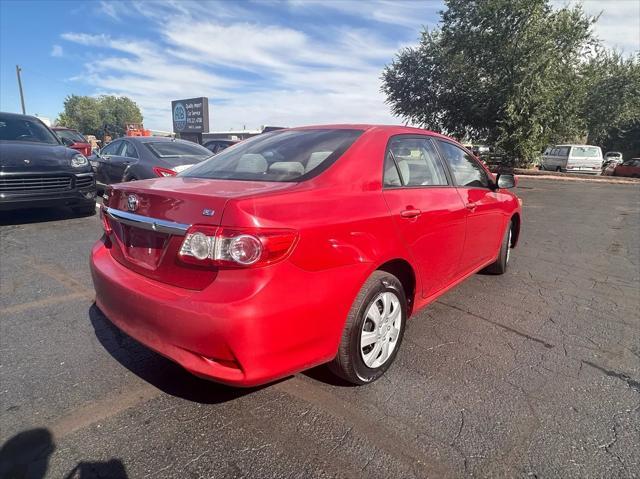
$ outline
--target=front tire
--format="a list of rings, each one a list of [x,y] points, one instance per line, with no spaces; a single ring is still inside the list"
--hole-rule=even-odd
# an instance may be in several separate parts
[[[348,315],[337,356],[329,366],[335,374],[354,384],[360,385],[370,383],[382,376],[395,359],[402,341],[408,310],[406,296],[401,283],[395,276],[383,271],[375,271],[364,284],[354,302]]]
[[[510,221],[507,230],[504,235],[501,245],[500,251],[497,260],[493,263],[485,268],[483,271],[490,274],[500,275],[505,273],[507,269],[510,257],[511,249],[513,225],[513,221]]]

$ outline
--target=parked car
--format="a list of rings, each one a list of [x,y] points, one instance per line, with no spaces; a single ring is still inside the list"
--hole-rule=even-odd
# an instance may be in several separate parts
[[[204,143],[203,142],[203,146],[208,149],[213,153],[216,154],[229,147],[237,143],[240,140],[222,139],[214,139],[216,140],[211,140]]]
[[[556,145],[546,149],[542,156],[539,167],[542,170],[594,174],[600,174],[603,162],[602,152],[600,147],[588,145]]]
[[[96,179],[101,190],[108,184],[158,177],[171,176],[213,155],[209,150],[198,144],[188,141],[162,137],[124,137],[112,141],[89,159],[96,173]]]
[[[608,172],[612,172],[615,167],[623,162],[623,158],[622,153],[618,152],[608,152],[605,153],[602,165],[602,174],[607,176]]]
[[[640,178],[640,158],[634,158],[624,162],[613,169],[612,176],[614,176]]]
[[[52,129],[54,132],[60,139],[64,145],[76,150],[83,154],[86,158],[92,154],[92,145],[87,139],[76,130],[62,127],[53,127]]]
[[[58,137],[38,118],[31,116],[0,112],[0,210],[9,210],[34,207],[48,207],[69,206],[79,213],[86,214],[95,213],[95,203],[96,189],[93,172],[85,156],[63,145]]]
[[[505,273],[520,231],[521,206],[517,197],[506,189],[515,186],[515,176],[508,174],[495,177],[471,154],[450,138],[432,132],[408,127],[345,125],[287,129],[253,137],[171,178],[159,178],[108,187],[101,212],[105,234],[92,249],[91,266],[98,308],[120,329],[199,376],[234,385],[249,386],[264,383],[329,361],[334,372],[354,384],[364,384],[378,379],[392,363],[400,347],[408,317],[480,269],[496,274]]]

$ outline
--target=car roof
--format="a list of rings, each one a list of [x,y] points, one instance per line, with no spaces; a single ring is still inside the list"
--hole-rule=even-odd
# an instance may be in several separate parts
[[[574,147],[572,146],[581,147],[590,147],[599,148],[599,147],[594,145],[580,144],[558,144],[556,145],[552,145],[552,147]]]
[[[113,141],[120,140],[128,140],[137,143],[160,142],[174,142],[187,143],[194,144],[194,142],[189,141],[175,138],[154,136],[145,136],[147,137],[139,136],[124,136],[117,138],[113,139]]]
[[[15,118],[19,118],[42,121],[41,119],[35,116],[31,115],[25,115],[17,113],[4,112],[0,112],[0,115]]]
[[[433,131],[415,127],[399,125],[369,124],[323,124],[319,125],[313,125],[289,128],[289,130],[323,129],[351,129],[362,130],[366,132],[374,131],[385,132],[393,134],[419,134],[424,135],[426,134],[456,141],[455,139]]]

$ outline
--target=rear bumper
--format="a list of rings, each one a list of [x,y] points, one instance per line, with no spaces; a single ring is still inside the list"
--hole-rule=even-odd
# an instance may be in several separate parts
[[[597,167],[596,169],[586,168],[572,168],[570,167],[565,170],[568,173],[575,173],[586,174],[597,175],[601,174],[601,167]]]
[[[286,261],[269,267],[252,269],[220,270],[215,280],[202,291],[186,290],[152,280],[130,270],[113,259],[108,247],[101,240],[92,249],[91,268],[96,294],[96,304],[117,327],[148,347],[178,363],[193,374],[220,382],[238,386],[252,386],[269,382],[328,361],[335,356],[346,317],[357,292],[369,272],[369,265],[361,264],[320,272],[306,272]]]

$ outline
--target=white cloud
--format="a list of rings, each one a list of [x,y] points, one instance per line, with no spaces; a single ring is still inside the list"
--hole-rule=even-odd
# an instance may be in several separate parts
[[[553,0],[553,4],[557,8],[569,5],[581,5],[586,13],[593,16],[600,16],[594,27],[594,32],[607,47],[617,49],[627,54],[640,50],[640,1],[636,0]]]
[[[63,47],[59,45],[55,44],[54,44],[51,51],[50,56],[55,57],[62,57],[64,52],[63,51]]]
[[[99,92],[131,96],[142,108],[146,126],[158,129],[170,129],[170,100],[201,95],[210,97],[211,129],[238,129],[244,125],[254,128],[264,124],[293,126],[298,124],[361,122],[398,123],[391,115],[380,91],[380,69],[400,47],[399,43],[386,41],[371,31],[337,26],[324,28],[312,35],[310,31],[268,23],[233,21],[222,22],[186,12],[187,3],[178,3],[172,15],[149,14],[157,23],[158,41],[153,43],[137,39],[75,33],[64,33],[63,39],[92,48],[95,59],[87,64],[85,75],[76,78],[91,83]],[[100,56],[107,49],[110,55]]]
[[[143,28],[129,30],[121,36],[95,35],[84,33],[64,33],[62,39],[91,49],[91,59],[76,80],[88,82],[98,93],[128,95],[142,107],[146,127],[168,130],[171,123],[170,100],[198,96],[208,96],[210,100],[211,128],[216,130],[258,126],[264,124],[289,126],[319,123],[400,123],[399,119],[392,116],[380,88],[381,70],[401,48],[417,41],[421,25],[435,25],[442,2],[373,0],[369,2],[337,1],[289,0],[283,13],[281,3],[274,3],[280,8],[269,10],[269,3],[196,2],[173,0],[160,3],[135,2],[131,4],[117,3],[112,12],[104,1],[101,5],[104,14],[124,22],[126,14]],[[629,51],[637,40],[640,3],[636,0],[601,2],[583,1],[585,10],[592,15],[604,10],[595,31],[607,44]],[[140,31],[153,32],[153,41],[141,37]],[[576,0],[553,0],[556,7]]]

